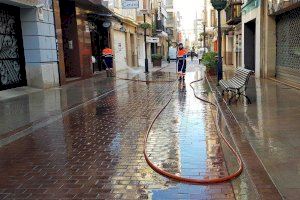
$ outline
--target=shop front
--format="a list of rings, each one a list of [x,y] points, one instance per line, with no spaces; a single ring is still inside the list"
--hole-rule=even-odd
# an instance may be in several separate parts
[[[299,33],[300,23],[300,6],[298,8],[291,10],[280,15],[276,16],[276,39],[277,37],[276,45],[277,49],[276,50],[276,77],[282,79],[294,82],[300,84],[300,37]]]
[[[0,4],[0,72],[1,76],[0,83],[0,90],[3,90],[16,87],[23,86],[27,84],[26,78],[25,63],[23,44],[22,34],[21,29],[20,14],[20,10],[18,7],[2,4]]]
[[[93,3],[89,1],[79,0],[54,0],[57,1],[56,14],[56,29],[58,37],[58,41],[61,41],[61,46],[59,54],[63,57],[60,61],[61,81],[63,84],[71,81],[89,78],[105,69],[101,56],[102,54],[102,50],[106,47],[111,47],[110,31],[111,25],[112,15],[110,11],[102,5]]]
[[[26,86],[41,88],[49,88],[59,85],[59,81],[57,57],[57,50],[55,38],[52,3],[52,0],[18,1],[12,1],[8,0],[0,2],[0,73],[1,77],[0,82],[0,90],[4,90],[17,87]]]
[[[138,65],[138,48],[137,25],[130,20],[120,18],[119,20],[116,20],[112,22],[111,37],[112,45],[115,56],[114,62],[116,71],[120,71],[128,68],[137,67]]]

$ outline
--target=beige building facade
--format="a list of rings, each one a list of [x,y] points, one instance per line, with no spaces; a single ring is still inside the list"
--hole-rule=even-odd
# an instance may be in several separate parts
[[[137,19],[137,9],[123,9],[121,1],[108,0],[105,4],[114,14],[119,20],[114,20],[112,25],[110,35],[111,33],[111,38],[112,48],[115,54],[114,63],[116,71],[120,71],[128,68],[137,67],[138,65],[138,51],[137,30],[138,26]]]

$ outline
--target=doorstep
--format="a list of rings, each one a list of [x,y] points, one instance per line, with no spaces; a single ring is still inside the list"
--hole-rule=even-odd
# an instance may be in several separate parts
[[[23,95],[39,92],[43,90],[44,89],[40,89],[27,86],[22,86],[24,87],[19,87],[5,90],[1,91],[0,92],[0,101],[4,101],[10,99],[22,96]]]

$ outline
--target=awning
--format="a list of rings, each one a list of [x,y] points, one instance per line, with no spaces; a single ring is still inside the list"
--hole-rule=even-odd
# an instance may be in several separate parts
[[[113,14],[112,11],[111,11],[101,3],[103,1],[95,0],[71,0],[74,1],[79,5],[80,5],[85,8],[90,10],[95,11],[98,13],[105,14]]]
[[[44,3],[40,3],[40,1],[38,0],[0,0],[0,3],[2,3],[15,6],[19,7],[23,8],[22,7],[26,8],[27,7],[40,7],[44,6]]]
[[[86,9],[87,9],[93,12],[87,14],[89,20],[108,19],[118,19],[116,20],[120,21],[119,17],[117,17],[114,13],[101,3],[103,1],[99,0],[72,0],[74,1],[79,5]]]

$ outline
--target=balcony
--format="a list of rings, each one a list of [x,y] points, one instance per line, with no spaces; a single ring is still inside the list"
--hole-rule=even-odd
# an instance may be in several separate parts
[[[170,28],[166,28],[166,33],[171,37],[175,36],[174,35],[174,30]]]
[[[300,0],[268,0],[268,7],[269,15],[277,15],[290,10],[300,6]]]
[[[242,4],[243,4],[241,0],[231,0],[228,4],[225,10],[226,14],[226,23],[229,25],[235,25],[241,22],[241,8]]]
[[[162,31],[166,32],[166,29],[162,21],[161,20],[157,20],[156,29],[157,32],[164,32]]]

